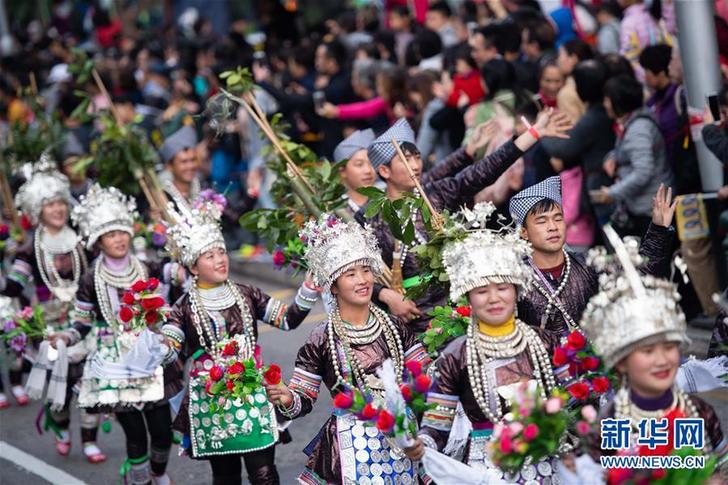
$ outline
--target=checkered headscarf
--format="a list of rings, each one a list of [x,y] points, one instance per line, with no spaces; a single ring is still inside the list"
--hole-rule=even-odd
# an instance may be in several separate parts
[[[353,154],[362,149],[367,149],[370,144],[374,141],[375,137],[374,133],[372,129],[367,129],[365,130],[357,130],[337,145],[334,152],[334,162],[339,163],[350,158]]]
[[[560,206],[562,205],[561,188],[561,181],[559,176],[552,176],[539,183],[525,189],[518,193],[512,197],[509,206],[509,210],[514,219],[522,226],[529,211],[542,200],[547,199],[551,200]]]
[[[382,165],[388,165],[396,154],[396,151],[392,143],[393,138],[400,144],[407,142],[415,144],[415,134],[411,127],[405,118],[400,118],[386,131],[369,145],[368,150],[368,156],[375,170]]]

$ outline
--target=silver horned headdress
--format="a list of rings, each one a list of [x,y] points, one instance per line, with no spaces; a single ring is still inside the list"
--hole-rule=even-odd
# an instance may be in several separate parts
[[[514,227],[503,225],[498,229],[491,229],[486,226],[496,209],[490,201],[476,204],[473,210],[463,209],[454,216],[463,221],[457,224],[459,231],[464,229],[468,235],[463,239],[450,242],[445,245],[442,254],[443,263],[450,281],[450,298],[454,303],[473,289],[493,283],[497,284],[508,283],[516,285],[523,292],[527,291],[533,274],[526,261],[532,251],[530,243],[522,239]]]
[[[132,236],[135,217],[137,216],[135,201],[114,187],[104,188],[95,183],[89,190],[86,195],[81,197],[80,204],[75,207],[72,212],[72,219],[79,228],[82,237],[85,241],[87,249],[91,249],[97,240],[104,234],[116,230],[126,232]]]
[[[328,291],[337,278],[354,266],[369,266],[376,276],[381,275],[384,266],[375,237],[370,228],[363,228],[354,222],[342,222],[334,216],[323,213],[318,220],[308,221],[300,233],[300,237],[306,246],[305,257],[309,269],[313,271],[315,284]]]
[[[59,200],[66,202],[70,208],[72,201],[70,190],[70,184],[68,178],[58,170],[56,164],[52,159],[50,155],[46,150],[41,156],[39,161],[32,166],[32,176],[20,188],[15,198],[15,204],[23,213],[27,215],[34,225],[38,223],[44,205]]]
[[[168,204],[168,212],[174,223],[168,228],[166,248],[174,258],[188,268],[195,264],[200,255],[213,248],[225,248],[225,241],[220,226],[221,211],[212,201],[201,204],[195,204],[196,208],[189,210],[183,209],[179,212],[175,211],[172,204]]]
[[[599,280],[600,291],[590,299],[581,322],[581,326],[597,351],[603,358],[608,369],[613,367],[636,348],[663,341],[670,341],[688,345],[685,316],[677,303],[680,297],[674,284],[666,280],[639,274],[637,267],[642,261],[638,253],[638,243],[633,240],[622,241],[611,227],[605,225],[604,232],[615,251],[615,255],[609,255],[604,248],[597,248],[589,252],[588,263],[601,272]]]

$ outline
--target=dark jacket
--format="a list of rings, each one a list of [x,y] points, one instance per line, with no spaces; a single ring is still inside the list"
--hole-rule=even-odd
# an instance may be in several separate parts
[[[728,133],[715,124],[708,125],[705,125],[702,130],[702,135],[705,143],[709,150],[724,164],[728,164]]]

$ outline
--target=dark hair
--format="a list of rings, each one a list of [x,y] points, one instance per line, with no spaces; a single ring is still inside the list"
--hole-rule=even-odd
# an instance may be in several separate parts
[[[450,17],[452,14],[452,10],[448,4],[443,0],[439,0],[434,2],[429,5],[428,11],[433,11],[441,13],[444,17]]]
[[[438,79],[438,74],[429,70],[424,70],[408,78],[407,87],[407,91],[410,93],[418,93],[422,98],[423,106],[426,106],[434,97],[432,90],[432,86]]]
[[[293,59],[295,63],[306,68],[308,70],[312,70],[315,65],[315,52],[310,46],[306,45],[298,45],[290,51],[289,59]]]
[[[538,71],[538,80],[540,81],[544,73],[547,68],[552,68],[559,69],[558,65],[555,59],[545,59],[540,65]]]
[[[402,68],[398,67],[384,68],[378,73],[382,81],[384,92],[378,94],[387,101],[390,106],[394,106],[397,102],[406,103],[408,102],[407,88],[407,72]]]
[[[527,213],[524,219],[524,224],[527,219],[528,215],[532,215],[536,216],[548,212],[554,208],[558,208],[561,209],[561,207],[554,201],[552,199],[544,198],[531,207]]]
[[[395,13],[403,17],[409,17],[410,13],[409,8],[405,5],[396,5],[391,8],[390,13],[390,14]]]
[[[500,35],[501,29],[501,24],[497,23],[491,23],[487,25],[476,30],[475,32],[480,34],[484,37],[485,41],[485,48],[496,47],[497,39]]]
[[[643,87],[637,80],[632,77],[625,75],[610,78],[605,85],[604,92],[605,96],[610,99],[615,116],[620,117],[642,107],[643,105]]]
[[[504,55],[507,53],[518,53],[520,50],[522,40],[521,35],[521,30],[516,22],[510,21],[506,21],[500,22],[500,33],[496,38],[495,46],[499,53],[499,54]]]
[[[672,47],[666,44],[657,44],[655,45],[651,45],[643,49],[639,57],[639,64],[646,70],[648,70],[655,74],[663,72],[667,75],[668,73],[668,69],[672,56]]]
[[[556,37],[556,33],[552,25],[545,18],[540,18],[540,19],[527,23],[524,29],[526,33],[526,43],[537,43],[540,49],[543,51],[553,48]]]
[[[402,151],[405,155],[420,155],[420,151],[414,143],[408,142],[404,142],[400,144],[400,147]]]
[[[578,59],[580,61],[591,59],[595,56],[590,45],[584,41],[580,39],[573,39],[566,42],[562,45],[565,51],[570,55],[575,55]]]
[[[617,18],[617,19],[621,19],[622,15],[622,10],[618,3],[612,0],[608,0],[601,3],[596,9],[596,14],[604,12],[613,16]]]
[[[513,90],[515,86],[515,71],[512,64],[502,59],[492,59],[485,64],[481,69],[481,76],[487,88],[487,99],[492,99],[498,90],[509,89]]]
[[[472,57],[471,52],[469,45],[465,44],[456,46],[454,55],[452,59],[452,63],[454,67],[455,62],[459,60],[463,60],[473,69],[477,68],[477,65]]]
[[[413,48],[416,56],[421,60],[429,58],[439,54],[442,50],[442,41],[440,35],[435,31],[427,29],[421,29],[415,36],[411,44],[415,44]]]
[[[376,44],[372,43],[365,43],[360,45],[356,48],[356,52],[362,51],[366,54],[368,58],[377,60],[381,60],[381,54]]]
[[[607,79],[607,72],[605,66],[600,62],[596,60],[587,60],[581,62],[576,65],[572,73],[576,86],[576,90],[579,97],[583,102],[591,105],[602,102],[604,86]]]
[[[347,51],[343,43],[338,40],[334,39],[332,40],[326,41],[321,44],[326,48],[326,55],[331,59],[335,60],[340,67],[344,67],[345,63],[347,59]]]
[[[622,75],[626,75],[634,78],[635,76],[634,69],[629,61],[624,57],[616,53],[611,53],[603,56],[602,59],[607,71],[607,79]]]
[[[662,15],[662,0],[653,0],[649,8],[649,12],[655,21],[660,22]]]

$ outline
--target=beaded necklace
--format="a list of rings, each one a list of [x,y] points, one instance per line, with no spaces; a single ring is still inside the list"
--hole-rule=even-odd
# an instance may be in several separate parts
[[[344,366],[348,363],[353,375],[351,384],[358,385],[363,390],[365,394],[372,395],[372,391],[368,377],[364,372],[362,364],[352,351],[349,332],[342,323],[338,304],[334,303],[334,307],[329,315],[327,327],[330,353],[331,359],[336,376],[337,383],[346,386],[351,385],[344,378],[342,373]],[[401,384],[404,367],[404,350],[399,331],[387,313],[374,305],[370,305],[370,311],[384,335],[390,356],[393,360],[398,384]],[[346,362],[340,361],[337,351],[337,337],[342,346]]]
[[[61,233],[65,236],[60,240],[70,239],[65,244],[55,245],[47,244],[43,237],[47,229],[41,224],[34,239],[34,249],[39,273],[44,284],[58,300],[64,303],[70,303],[73,299],[77,290],[81,274],[86,270],[88,264],[85,255],[75,239],[76,234],[69,227],[65,226]],[[72,261],[72,280],[62,279],[55,264],[55,256],[61,254],[70,254]],[[51,275],[47,275],[49,268]]]
[[[193,201],[198,197],[201,188],[199,180],[196,176],[191,183],[189,199],[184,196],[174,184],[172,181],[168,181],[164,184],[164,188],[172,198],[177,206],[181,208],[192,209],[191,201]]]
[[[495,411],[491,407],[491,394],[496,387],[495,383],[490,382],[488,374],[488,364],[499,359],[514,357],[528,349],[534,377],[541,384],[539,388],[542,400],[546,401],[547,395],[556,385],[549,361],[549,356],[543,343],[536,332],[520,320],[516,320],[516,329],[512,334],[501,337],[490,337],[483,335],[477,330],[476,324],[473,320],[467,329],[466,346],[466,363],[471,387],[474,396],[481,410],[492,423],[497,423],[502,419],[503,411],[500,402],[496,402]]]
[[[567,311],[560,300],[560,296],[568,284],[570,278],[571,268],[571,259],[565,249],[562,248],[565,261],[564,272],[558,287],[554,290],[545,278],[542,271],[536,266],[530,257],[528,261],[538,278],[533,281],[535,288],[547,299],[547,306],[543,313],[541,323],[543,327],[554,307],[561,312],[568,326],[572,329],[579,329],[579,325]]]
[[[225,331],[212,323],[212,319],[208,313],[208,309],[201,300],[199,289],[197,287],[197,277],[189,291],[189,296],[192,313],[192,318],[193,324],[199,336],[200,343],[207,353],[217,362],[221,357],[222,350],[218,344],[224,337]],[[248,350],[252,353],[255,347],[256,341],[254,331],[252,314],[245,300],[240,293],[238,288],[228,279],[224,284],[232,295],[240,312],[243,323],[243,334]]]
[[[103,264],[103,255],[97,258],[94,268],[94,284],[97,300],[102,316],[109,326],[116,331],[118,330],[118,323],[109,294],[109,287],[115,290],[124,290],[129,289],[137,280],[147,280],[147,271],[144,265],[134,256],[130,255],[129,263],[122,273],[117,273],[112,271]]]

